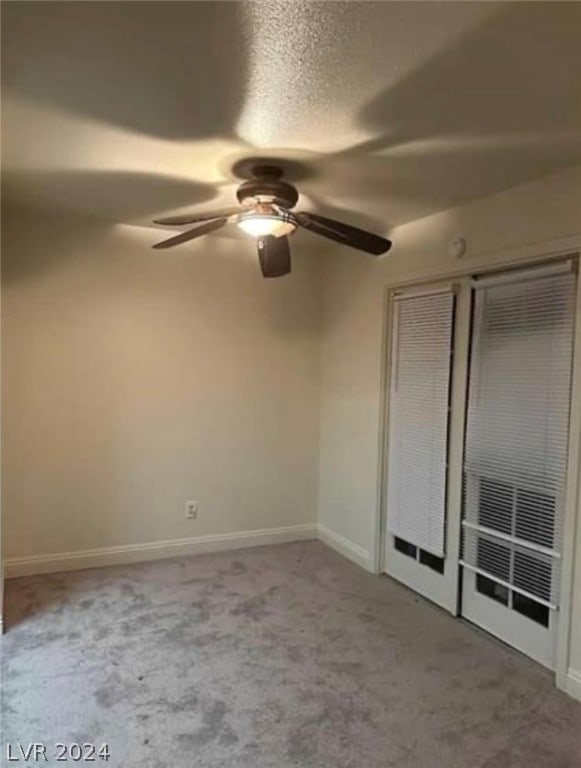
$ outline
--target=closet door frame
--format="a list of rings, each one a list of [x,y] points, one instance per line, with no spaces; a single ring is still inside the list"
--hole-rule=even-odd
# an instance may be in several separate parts
[[[579,681],[571,677],[569,668],[575,550],[577,538],[581,538],[581,277],[579,266],[581,259],[581,234],[564,238],[476,255],[471,264],[461,263],[455,268],[424,269],[407,279],[387,283],[384,288],[383,317],[380,417],[378,463],[374,570],[377,574],[390,572],[385,550],[386,528],[386,503],[388,415],[391,334],[392,294],[396,291],[429,289],[436,285],[455,284],[461,286],[456,304],[456,323],[465,339],[465,353],[460,353],[461,340],[455,338],[454,368],[452,374],[452,386],[449,448],[447,526],[447,556],[452,558],[454,546],[459,561],[461,526],[461,496],[468,375],[472,296],[469,284],[476,275],[514,268],[533,267],[569,258],[575,260],[578,275],[576,298],[577,305],[573,353],[568,455],[563,527],[564,535],[561,586],[561,605],[558,618],[555,678],[557,687],[581,700]],[[456,616],[459,610],[459,564],[455,602],[450,597],[448,611]]]
[[[581,274],[580,270],[581,258],[581,242],[578,249],[573,254],[577,275],[576,298],[576,314],[573,345],[569,432],[563,527],[562,567],[560,600],[561,604],[558,617],[556,643],[555,672],[557,686],[580,699],[579,682],[569,677],[570,640],[576,543],[581,537]]]

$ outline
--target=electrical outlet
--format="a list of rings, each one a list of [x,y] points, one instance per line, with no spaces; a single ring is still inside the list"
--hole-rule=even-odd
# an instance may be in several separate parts
[[[198,502],[195,500],[189,500],[185,502],[184,513],[186,519],[196,519],[198,512]]]

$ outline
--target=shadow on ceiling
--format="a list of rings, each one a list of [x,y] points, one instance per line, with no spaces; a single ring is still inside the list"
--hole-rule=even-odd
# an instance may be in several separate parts
[[[2,279],[7,283],[27,278],[63,265],[68,259],[86,258],[84,243],[90,252],[109,236],[112,222],[150,215],[162,205],[172,208],[209,201],[214,195],[214,189],[209,185],[182,181],[169,177],[123,172],[34,172],[28,176],[20,172],[13,178],[4,174],[2,181],[2,238],[3,246]],[[79,209],[79,200],[98,203],[99,216],[90,208]],[[23,208],[19,208],[20,185],[22,185]],[[46,247],[48,241],[58,243],[58,247]],[[38,234],[49,231],[50,235],[46,238]]]
[[[438,53],[401,82],[378,95],[360,112],[359,125],[375,137],[329,159],[346,172],[357,156],[370,196],[390,186],[413,198],[444,201],[448,205],[503,189],[575,164],[581,160],[581,57],[579,53],[579,31],[581,27],[581,3],[560,2],[512,4],[503,8],[452,47]]]
[[[332,192],[337,216],[360,226],[387,232],[386,218],[400,224],[472,200],[563,169],[581,161],[581,58],[579,54],[578,31],[581,27],[581,3],[499,4],[498,9],[454,44],[425,61],[421,67],[378,95],[361,110],[356,122],[372,139],[334,154],[280,151],[280,164],[305,195],[318,203],[316,210],[324,214],[323,200]],[[237,155],[222,162],[226,175],[247,177],[250,161]],[[338,75],[350,87],[348,63]],[[379,199],[386,214],[377,217]],[[248,151],[259,158],[261,150],[249,147]],[[351,202],[358,206],[359,214],[348,209]]]
[[[2,86],[26,97],[110,124],[161,138],[186,139],[232,135],[244,100],[247,75],[246,41],[242,32],[241,9],[238,3],[216,2],[95,2],[6,3],[2,11]],[[34,51],[34,59],[28,60],[26,51]]]
[[[373,138],[333,155],[281,150],[281,162],[314,205],[298,205],[383,234],[390,220],[402,223],[457,204],[581,162],[581,79],[578,34],[581,23],[581,3],[499,3],[495,12],[450,47],[438,53],[401,81],[380,93],[360,111],[357,123]],[[131,129],[170,139],[233,135],[243,104],[248,73],[248,43],[243,33],[240,3],[146,2],[142,3],[7,3],[3,10],[3,80],[8,87],[27,96]],[[163,213],[211,199],[219,189],[143,174],[63,174],[39,176],[38,195],[71,202],[89,191],[88,198],[102,200],[116,222]],[[231,158],[230,177],[247,175],[244,158]],[[335,75],[352,88],[350,61]],[[27,63],[18,50],[29,50],[34,43],[35,60]],[[248,145],[248,154],[259,156],[265,151]],[[332,194],[333,205],[324,202]]]
[[[174,209],[206,202],[212,199],[216,193],[212,185],[147,173],[95,171],[86,172],[76,171],[32,171],[28,173],[19,170],[15,175],[3,174],[2,194],[18,204],[21,189],[24,203],[39,207],[80,211],[111,222],[129,221],[138,217],[152,216],[159,208]],[[94,213],[90,203],[94,205],[99,214]],[[84,210],[80,201],[87,201]]]

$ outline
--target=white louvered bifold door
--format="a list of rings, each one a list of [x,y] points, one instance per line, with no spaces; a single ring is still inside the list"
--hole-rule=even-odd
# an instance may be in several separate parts
[[[389,406],[389,432],[387,474],[387,520],[389,533],[440,558],[444,555],[447,460],[447,446],[451,353],[454,305],[454,293],[448,291],[421,295],[401,295],[394,298]]]
[[[498,602],[531,617],[535,615],[534,604],[549,610],[558,607],[562,542],[562,514],[566,472],[576,276],[566,264],[549,275],[544,269],[517,272],[502,281],[496,278],[476,280],[464,477],[463,564],[478,575],[481,590]]]

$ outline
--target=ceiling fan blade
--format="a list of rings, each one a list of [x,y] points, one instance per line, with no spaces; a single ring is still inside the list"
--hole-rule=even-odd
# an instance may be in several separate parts
[[[178,226],[193,223],[206,221],[221,218],[228,217],[248,211],[252,207],[245,205],[238,205],[225,208],[197,213],[186,214],[159,219],[154,220],[154,223],[164,225],[176,225]]]
[[[287,274],[291,272],[290,249],[287,237],[275,237],[271,235],[261,237],[257,239],[257,246],[260,266],[262,273],[265,278],[274,277],[279,277]]]
[[[311,213],[305,212],[299,212],[294,215],[300,226],[316,234],[326,237],[335,241],[376,256],[386,253],[391,247],[391,241],[377,235],[341,222]]]
[[[224,226],[227,222],[227,218],[221,218],[213,221],[210,221],[198,227],[190,229],[182,233],[153,245],[153,249],[164,249],[181,244],[209,233]]]

